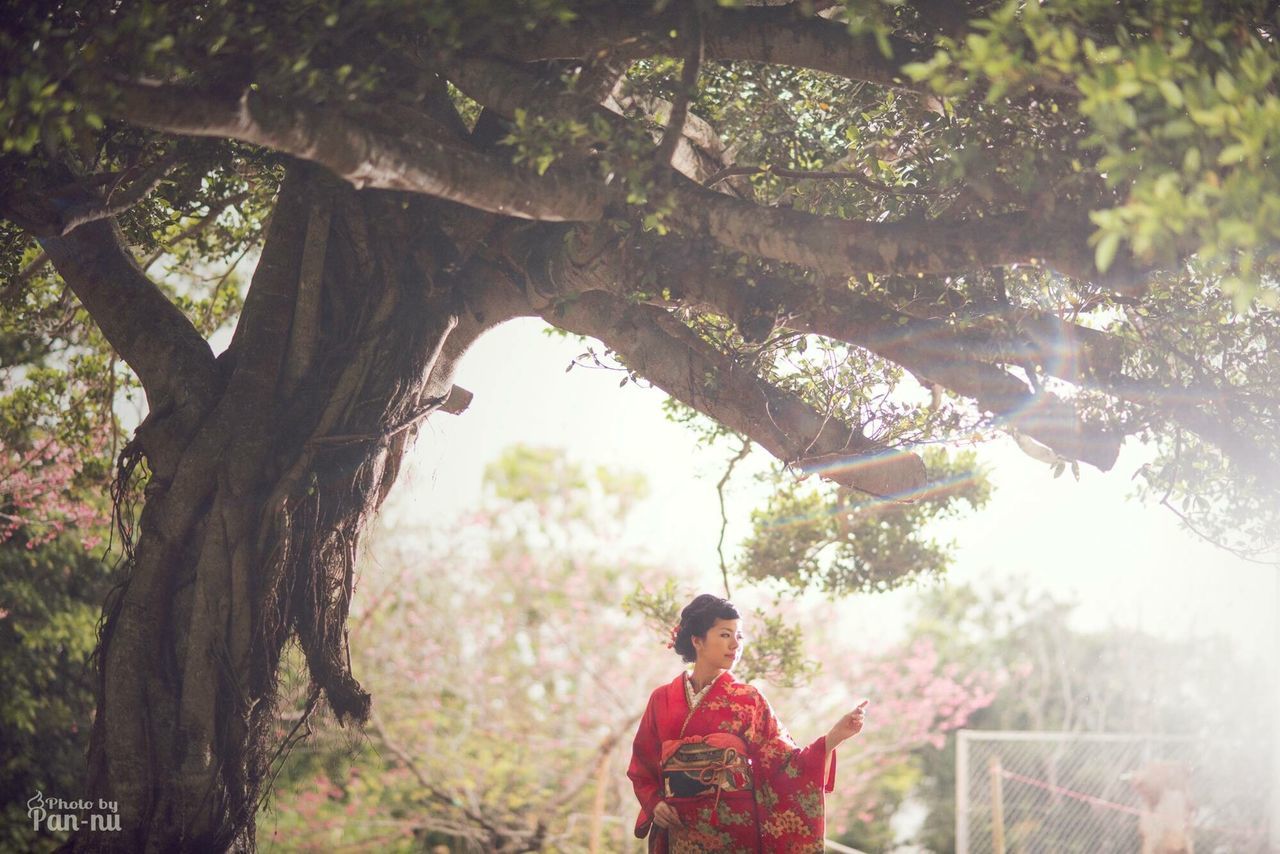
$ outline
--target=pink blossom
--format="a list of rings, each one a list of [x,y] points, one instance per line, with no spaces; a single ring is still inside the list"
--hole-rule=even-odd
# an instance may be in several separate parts
[[[84,460],[102,456],[106,451],[108,434],[105,429],[91,435],[88,447],[76,448],[62,444],[53,438],[43,439],[33,450],[0,449],[0,494],[14,510],[11,514],[0,515],[0,543],[8,540],[21,528],[29,533],[27,548],[33,549],[50,541],[64,531],[80,531],[104,525],[108,520],[104,513],[77,496]],[[85,549],[93,548],[102,540],[95,536],[84,539]]]

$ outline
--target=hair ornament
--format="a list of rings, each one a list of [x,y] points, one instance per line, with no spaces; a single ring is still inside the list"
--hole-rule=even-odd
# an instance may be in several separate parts
[[[682,624],[678,622],[672,626],[669,636],[669,640],[665,646],[669,649],[674,649],[676,644],[679,632]]]

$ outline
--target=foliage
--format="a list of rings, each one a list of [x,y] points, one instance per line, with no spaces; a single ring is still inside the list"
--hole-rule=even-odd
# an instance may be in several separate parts
[[[98,543],[87,531],[105,525],[102,496],[106,491],[115,424],[113,409],[118,371],[116,360],[103,351],[100,336],[92,344],[82,340],[81,330],[71,319],[77,312],[68,305],[38,306],[45,294],[36,287],[29,293],[27,311],[0,314],[0,543],[22,530],[28,548],[34,548],[66,531],[81,531],[87,549]]]
[[[944,573],[950,560],[944,545],[930,539],[928,522],[960,513],[962,507],[979,510],[988,498],[990,489],[971,452],[951,458],[938,448],[925,456],[933,488],[905,503],[868,499],[831,486],[804,485],[775,474],[776,488],[765,508],[753,512],[753,535],[747,539],[738,569],[746,579],[776,579],[796,590],[816,588],[835,596],[859,592],[881,592]]]
[[[90,659],[96,640],[101,603],[113,582],[113,574],[102,561],[87,553],[82,543],[66,534],[50,541],[42,532],[40,546],[31,546],[23,529],[0,545],[0,680],[6,687],[0,699],[0,726],[5,734],[0,753],[0,850],[51,850],[62,840],[44,830],[36,836],[27,817],[27,801],[39,792],[50,798],[76,800],[83,796],[85,760],[95,696]]]
[[[108,521],[96,504],[72,498],[75,486],[84,487],[86,479],[91,484],[101,484],[104,477],[84,474],[85,465],[101,468],[105,441],[100,435],[84,450],[58,445],[54,438],[38,438],[34,449],[25,453],[16,449],[7,449],[7,458],[2,461],[2,478],[5,513],[0,531],[0,542],[9,541],[20,529],[30,531],[25,548],[33,549],[52,540],[65,531],[83,531],[104,526]],[[81,542],[86,549],[92,549],[101,541],[95,536],[87,534]]]
[[[63,834],[32,830],[26,803],[39,792],[50,798],[77,800],[84,794],[85,760],[96,696],[92,664],[102,604],[118,577],[102,545],[109,517],[105,498],[113,425],[106,374],[114,374],[115,363],[86,349],[69,357],[58,349],[71,343],[46,336],[45,320],[74,311],[64,304],[27,315],[25,328],[4,313],[0,331],[0,537],[0,681],[6,686],[0,701],[0,727],[6,735],[0,748],[0,850],[51,850],[65,840]]]
[[[1187,0],[1119,5],[1082,0],[1047,5],[1009,2],[968,4],[846,3],[822,13],[857,35],[869,34],[902,71],[899,87],[787,65],[726,61],[704,63],[690,107],[733,150],[733,163],[769,167],[737,181],[761,203],[851,219],[914,222],[944,217],[979,218],[1022,209],[1041,217],[1084,206],[1092,219],[1091,254],[1104,273],[1126,257],[1172,269],[1138,305],[1127,304],[1102,283],[1070,282],[1023,266],[993,277],[988,268],[912,276],[854,272],[850,287],[887,303],[963,325],[976,320],[1016,338],[1020,312],[1044,311],[1114,336],[1116,369],[1154,389],[1203,387],[1209,378],[1243,395],[1231,419],[1240,437],[1264,449],[1274,401],[1258,389],[1274,386],[1274,348],[1219,353],[1232,342],[1259,341],[1275,332],[1273,268],[1280,193],[1268,164],[1277,154],[1276,40],[1263,2],[1231,4],[1229,10]],[[436,63],[547,28],[579,26],[608,12],[593,4],[543,0],[519,3],[380,3],[368,10],[324,5],[190,15],[185,7],[161,4],[127,17],[67,4],[27,4],[4,34],[8,93],[1,116],[9,156],[68,162],[72,171],[127,178],[164,152],[155,136],[106,117],[112,104],[83,107],[84,77],[107,65],[114,75],[253,86],[320,103],[345,103],[372,124],[412,105],[416,96],[405,33],[427,33]],[[168,245],[178,273],[229,263],[255,244],[279,178],[277,161],[263,149],[234,141],[183,141],[174,170],[120,220],[129,239],[146,254]],[[595,113],[549,112],[530,103],[503,126],[500,149],[537,172],[590,155],[591,170],[623,184],[640,223],[663,221],[674,205],[644,161],[652,130],[678,93],[679,58],[661,50],[631,61],[618,92],[643,131],[628,133]],[[1115,397],[1107,387],[1081,392],[1085,412],[1110,429],[1137,434],[1161,447],[1161,460],[1145,473],[1152,500],[1166,499],[1210,537],[1226,536],[1231,518],[1270,516],[1270,492],[1248,475],[1252,466],[1170,415],[1160,392]],[[723,313],[696,311],[701,332],[776,380],[855,423],[867,421],[858,390],[899,389],[903,372],[852,347],[832,351],[864,367],[843,377],[823,376],[820,361],[804,357],[813,337],[727,336]],[[969,404],[945,396],[930,418],[879,406],[885,438],[903,443],[955,438],[974,424]],[[231,281],[214,276],[218,289],[198,306],[178,301],[204,331],[235,315],[239,301]],[[715,250],[713,259],[748,277],[804,275],[790,266]],[[7,223],[5,261],[12,276],[37,256],[30,237]],[[546,67],[547,83],[577,92],[589,70],[565,61]],[[29,301],[60,291],[43,273],[8,294]],[[784,178],[777,170],[849,173],[850,180]],[[1269,526],[1260,523],[1236,548],[1267,547]],[[474,126],[479,106],[450,82],[450,91]],[[215,221],[189,235],[205,216]]]
[[[1168,262],[1187,241],[1203,261],[1221,261],[1230,274],[1226,286],[1246,303],[1258,290],[1254,262],[1274,263],[1280,192],[1273,170],[1258,169],[1280,154],[1280,102],[1273,83],[1277,70],[1274,38],[1261,28],[1272,25],[1262,4],[1240,3],[1224,7],[1181,0],[1136,4],[1074,3],[1042,5],[1005,2],[961,39],[943,38],[932,58],[903,68],[913,79],[930,82],[934,90],[952,97],[977,91],[989,105],[1006,98],[1043,99],[1041,113],[1056,112],[1058,94],[1070,91],[1085,132],[1079,145],[1093,157],[1108,186],[1126,190],[1115,205],[1092,212],[1098,266],[1106,270],[1124,240],[1137,256]],[[1041,179],[1060,182],[1069,177],[1065,172]],[[1057,122],[1065,134],[1072,126],[1065,117]]]

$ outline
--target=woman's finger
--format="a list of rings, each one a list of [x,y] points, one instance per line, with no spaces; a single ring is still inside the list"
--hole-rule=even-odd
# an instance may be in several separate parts
[[[655,822],[665,829],[669,829],[678,828],[683,826],[680,820],[679,815],[670,805],[665,803],[658,804],[655,808]]]

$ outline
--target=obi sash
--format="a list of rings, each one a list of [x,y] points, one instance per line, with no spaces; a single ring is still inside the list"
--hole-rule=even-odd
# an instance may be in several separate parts
[[[663,742],[660,762],[661,766],[664,797],[687,798],[715,794],[711,823],[715,824],[721,792],[749,791],[753,788],[751,770],[746,744],[737,736],[726,733],[713,733],[705,736],[694,736]]]

